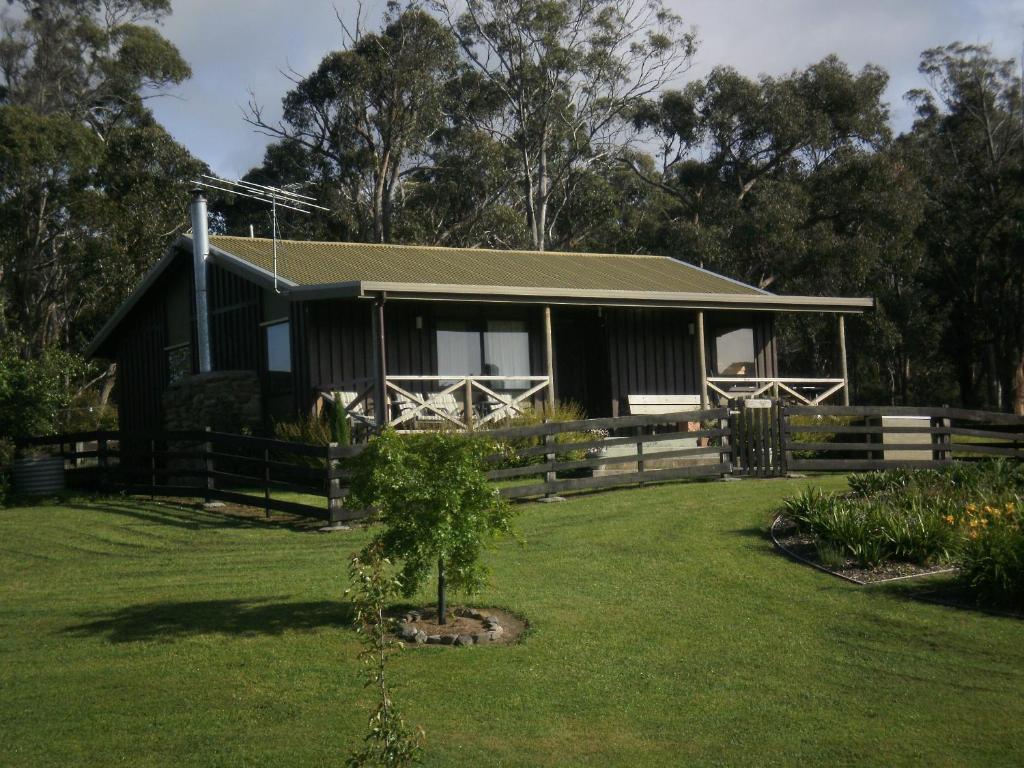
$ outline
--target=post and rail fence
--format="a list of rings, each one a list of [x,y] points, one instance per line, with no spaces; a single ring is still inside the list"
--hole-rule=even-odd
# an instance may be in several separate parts
[[[1007,414],[952,408],[789,405],[778,399],[743,398],[729,407],[502,427],[479,431],[504,447],[492,457],[488,477],[508,499],[548,497],[562,493],[690,479],[734,477],[771,478],[798,472],[857,472],[904,467],[937,468],[956,462],[996,457],[1024,461],[1024,418]],[[68,486],[84,490],[221,501],[337,522],[360,518],[364,512],[344,505],[350,473],[345,460],[360,454],[363,446],[319,445],[208,431],[163,431],[141,432],[96,431],[24,439],[20,447],[42,449],[63,457]]]

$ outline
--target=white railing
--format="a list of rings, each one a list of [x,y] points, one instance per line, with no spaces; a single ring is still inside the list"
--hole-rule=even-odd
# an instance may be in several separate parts
[[[789,397],[805,405],[820,405],[827,399],[842,391],[846,385],[846,381],[841,378],[762,377],[729,377],[718,376],[706,378],[709,392],[717,394],[721,401],[767,397]]]
[[[462,376],[388,375],[385,380],[391,406],[389,424],[395,426],[418,421],[438,421],[466,429],[526,413],[533,396],[550,388],[551,381],[549,376],[504,376],[470,375]],[[515,386],[514,390],[502,391],[501,384]],[[421,391],[427,387],[439,387],[438,391]]]

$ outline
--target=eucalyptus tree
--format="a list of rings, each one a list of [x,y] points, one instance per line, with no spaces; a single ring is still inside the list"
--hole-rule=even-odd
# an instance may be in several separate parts
[[[568,191],[575,173],[584,168],[611,161],[628,137],[629,115],[639,102],[660,90],[688,66],[696,44],[694,33],[683,30],[680,19],[660,0],[467,0],[463,3],[435,0],[434,4],[460,42],[464,60],[480,75],[480,87],[497,107],[480,121],[481,127],[515,151],[529,240],[534,249],[543,250],[572,196]]]
[[[916,160],[928,198],[927,218],[921,233],[927,248],[932,288],[948,312],[949,320],[942,343],[954,365],[963,402],[1006,407],[1013,393],[1014,409],[1024,414],[1024,253],[1024,114],[1016,62],[995,57],[989,46],[955,43],[923,52],[919,69],[931,87],[910,93],[917,105],[918,119],[905,141]]]
[[[270,120],[254,97],[250,101],[246,121],[270,136],[299,147],[309,153],[311,180],[331,186],[339,196],[338,215],[348,216],[362,228],[357,237],[383,243],[392,240],[396,205],[405,178],[420,168],[429,139],[445,121],[445,101],[448,83],[457,76],[458,52],[454,37],[433,16],[415,7],[403,8],[396,2],[388,2],[379,33],[365,33],[358,22],[353,29],[341,22],[346,47],[325,56],[315,71],[305,77],[294,77],[294,86],[283,98],[283,117],[277,121]]]
[[[727,67],[716,67],[704,80],[691,83],[681,91],[669,91],[639,106],[633,117],[637,128],[644,131],[655,150],[657,167],[645,169],[631,156],[624,159],[640,178],[674,197],[679,205],[674,220],[675,235],[695,259],[766,289],[791,270],[807,244],[799,232],[809,198],[804,194],[805,182],[813,174],[846,161],[854,152],[881,147],[888,141],[887,110],[881,98],[888,80],[884,71],[870,65],[855,75],[833,55],[805,69],[779,78],[764,76],[754,81]]]
[[[174,46],[152,25],[170,12],[170,0],[19,0],[16,14],[5,16],[0,27],[0,301],[5,329],[23,339],[22,354],[29,354],[53,343],[76,347],[125,294],[162,250],[168,237],[186,224],[186,182],[199,166],[152,118],[145,101],[188,77],[191,71]]]

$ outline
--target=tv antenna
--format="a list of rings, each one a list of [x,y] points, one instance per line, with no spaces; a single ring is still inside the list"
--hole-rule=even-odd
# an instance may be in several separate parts
[[[316,198],[293,191],[299,184],[290,184],[283,187],[268,186],[240,180],[230,180],[201,173],[201,178],[193,181],[197,186],[216,190],[270,204],[272,216],[273,267],[274,289],[275,293],[281,294],[278,284],[278,241],[277,208],[280,207],[306,214],[310,214],[315,210],[329,211],[329,209],[314,202]]]

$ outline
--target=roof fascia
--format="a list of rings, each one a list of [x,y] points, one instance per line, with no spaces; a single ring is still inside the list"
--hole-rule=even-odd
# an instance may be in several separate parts
[[[841,297],[788,296],[767,293],[747,294],[686,293],[576,289],[554,289],[501,286],[469,286],[369,281],[352,281],[330,285],[299,287],[291,292],[294,299],[307,298],[313,299],[385,295],[390,299],[414,299],[434,301],[445,301],[519,303],[544,303],[574,305],[652,307],[707,309],[738,309],[758,311],[789,311],[859,313],[873,309],[875,305],[873,298]]]

